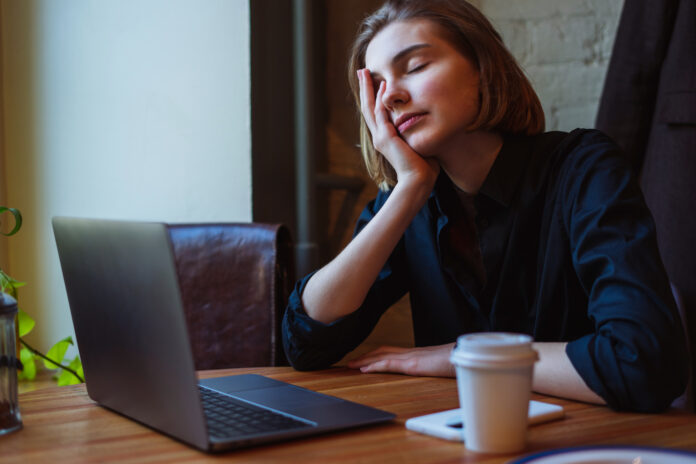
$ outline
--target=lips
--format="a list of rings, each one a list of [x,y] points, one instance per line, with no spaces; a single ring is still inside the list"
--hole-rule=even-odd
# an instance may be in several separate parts
[[[398,133],[403,133],[419,122],[425,115],[427,113],[407,113],[402,115],[397,118],[394,124],[397,129]]]

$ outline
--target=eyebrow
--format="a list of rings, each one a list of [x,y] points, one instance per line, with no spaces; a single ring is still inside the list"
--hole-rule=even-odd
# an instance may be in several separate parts
[[[406,56],[414,51],[427,47],[431,47],[431,45],[426,43],[422,43],[418,44],[415,44],[405,48],[399,52],[392,58],[391,63],[395,63],[402,59]]]
[[[392,65],[396,63],[413,52],[420,49],[425,48],[431,47],[431,45],[427,43],[419,43],[407,47],[395,54],[391,61]],[[378,73],[371,73],[374,79],[381,79],[381,75]]]

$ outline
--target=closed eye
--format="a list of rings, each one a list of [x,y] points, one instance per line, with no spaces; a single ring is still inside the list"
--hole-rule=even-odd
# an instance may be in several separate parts
[[[416,66],[412,68],[407,71],[408,74],[412,74],[417,72],[425,68],[429,63],[426,62],[426,63],[421,64]]]

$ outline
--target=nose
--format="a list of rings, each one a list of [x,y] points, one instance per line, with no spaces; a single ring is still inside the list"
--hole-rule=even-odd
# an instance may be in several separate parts
[[[391,110],[395,109],[398,105],[403,104],[409,101],[409,95],[407,91],[400,85],[394,81],[388,82],[387,80],[386,84],[386,88],[383,94],[382,99],[383,104],[387,109]]]

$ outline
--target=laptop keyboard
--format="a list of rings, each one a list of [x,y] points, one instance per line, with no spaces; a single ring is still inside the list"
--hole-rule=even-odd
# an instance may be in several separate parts
[[[210,436],[224,439],[267,432],[282,431],[312,426],[310,424],[275,412],[248,404],[199,385],[202,402]]]

